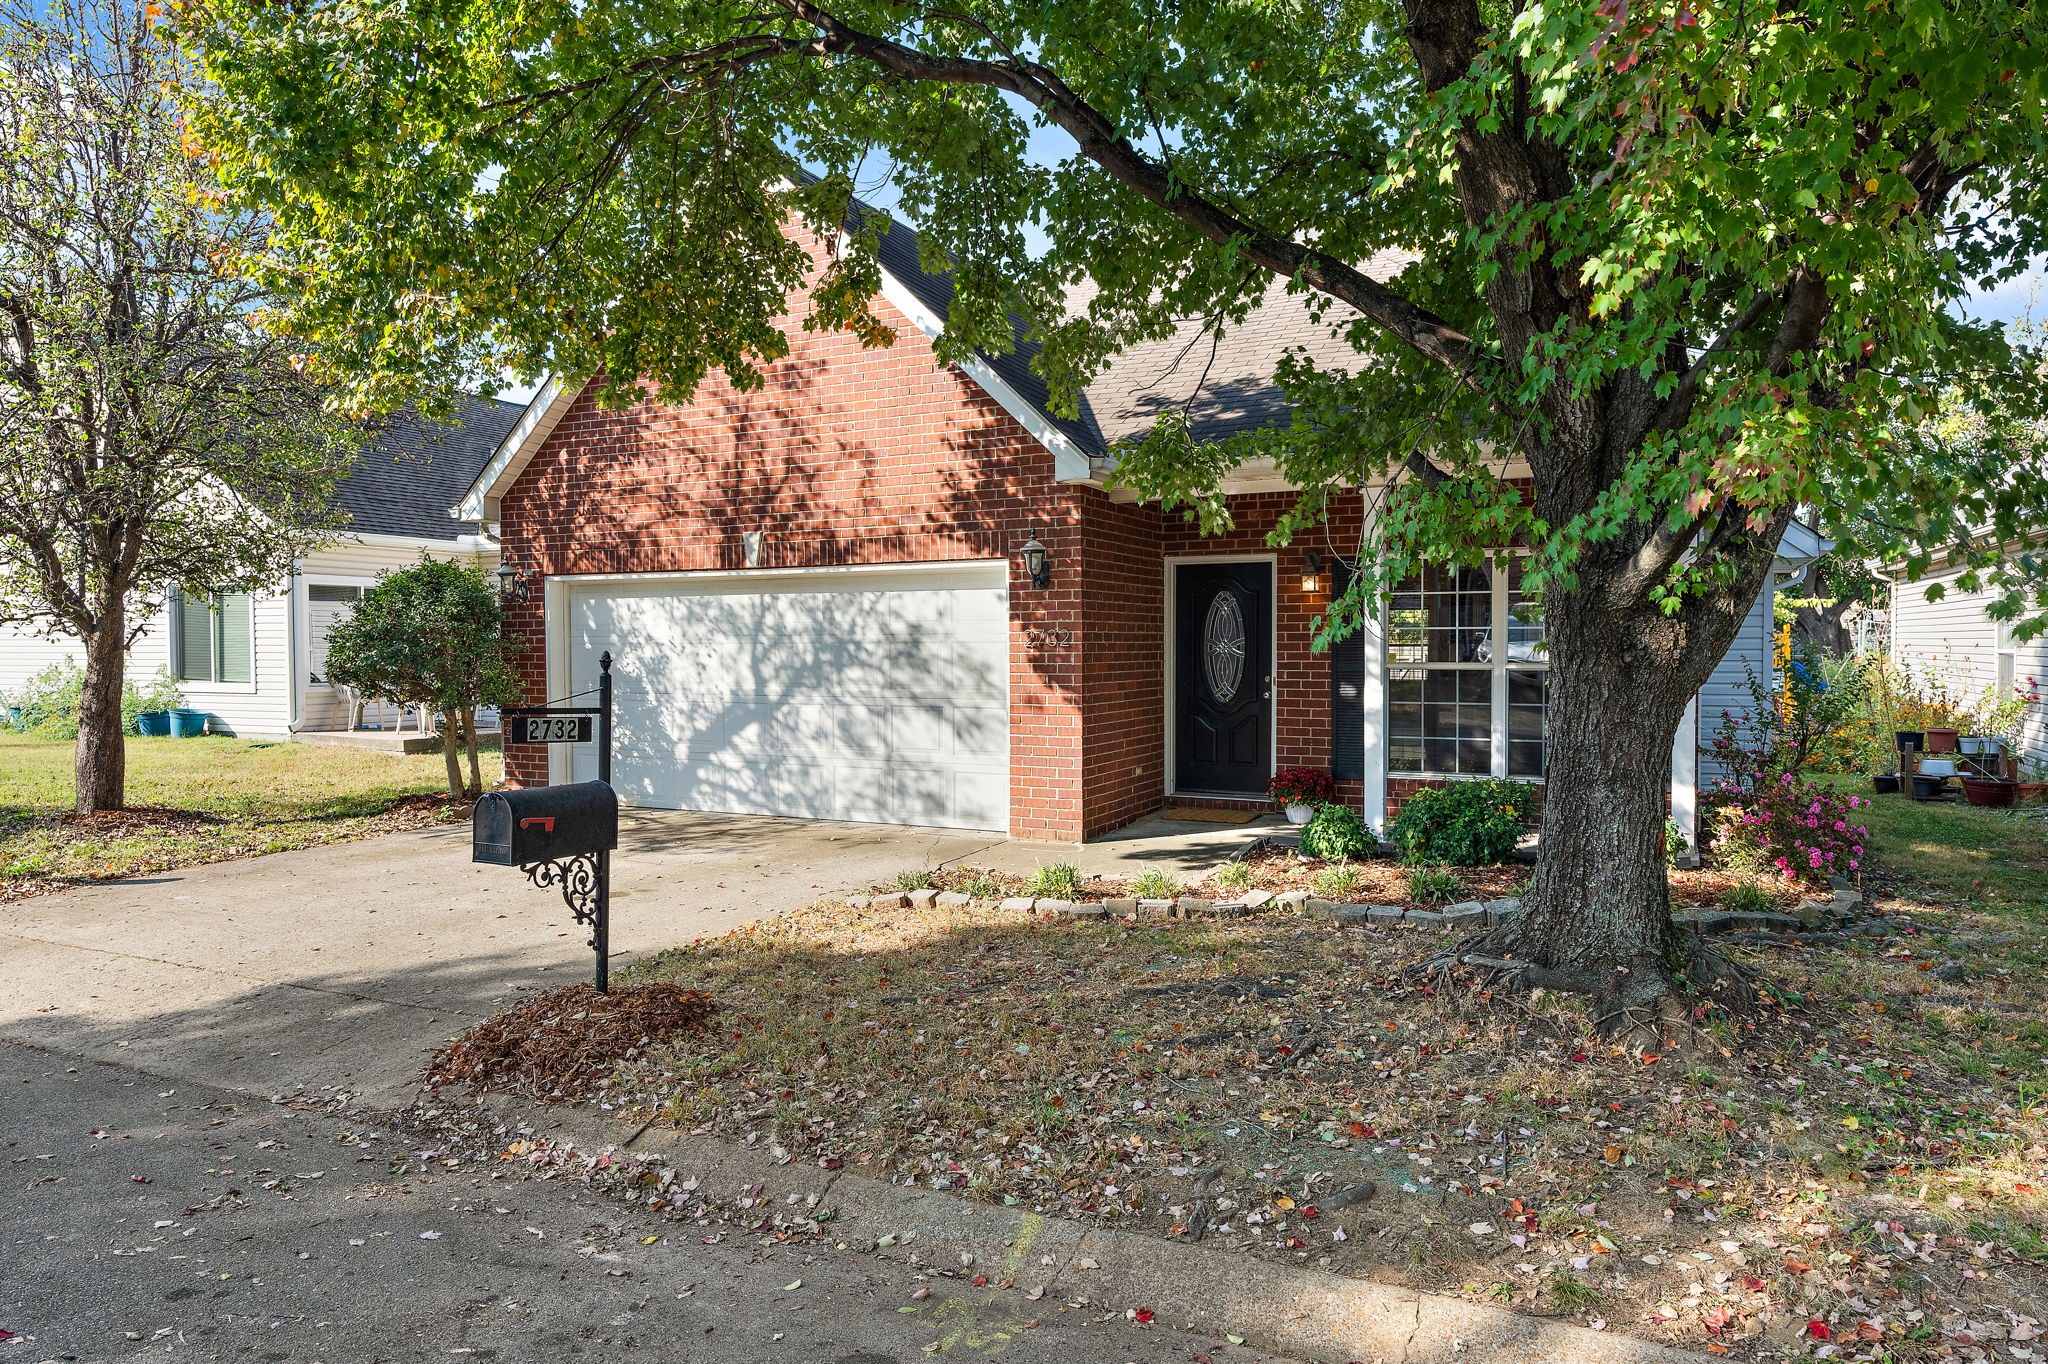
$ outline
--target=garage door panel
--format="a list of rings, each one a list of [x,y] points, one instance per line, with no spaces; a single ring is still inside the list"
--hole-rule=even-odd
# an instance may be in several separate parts
[[[1008,609],[1000,570],[918,569],[839,579],[768,574],[705,582],[673,580],[571,587],[568,610],[573,689],[594,685],[596,654],[609,647],[617,658],[615,784],[629,804],[1002,830],[1008,819]],[[575,757],[576,776],[594,776],[594,754]]]

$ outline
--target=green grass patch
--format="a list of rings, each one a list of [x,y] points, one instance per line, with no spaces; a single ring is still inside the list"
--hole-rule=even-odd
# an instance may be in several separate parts
[[[74,797],[72,742],[0,733],[0,898],[85,880],[120,877],[310,845],[430,822],[444,812],[428,801],[394,812],[395,801],[445,792],[445,767],[440,754],[403,755],[298,743],[219,738],[183,739],[128,738],[127,810],[77,820],[68,816]],[[495,762],[486,762],[486,777],[494,776]]]

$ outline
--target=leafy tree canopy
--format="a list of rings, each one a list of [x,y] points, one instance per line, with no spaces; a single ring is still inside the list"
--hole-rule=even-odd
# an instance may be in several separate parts
[[[1124,477],[1221,520],[1215,476],[1247,453],[1270,454],[1312,491],[1410,471],[1368,565],[1398,574],[1420,553],[1459,558],[1518,534],[1546,552],[1537,574],[1570,582],[1585,546],[1644,540],[1628,591],[1666,592],[1800,500],[1824,506],[1834,533],[1877,510],[1871,549],[1889,554],[1985,531],[2007,545],[2042,508],[2039,481],[1982,476],[2004,447],[1930,453],[1897,434],[1939,405],[1980,413],[2017,371],[2007,338],[1949,310],[1971,288],[2010,278],[2043,249],[2043,17],[2023,0],[1832,0],[1776,9],[1739,0],[1583,0],[1506,6],[1474,0],[1213,0],[925,5],[859,0],[526,0],[520,3],[189,0],[181,18],[220,93],[198,122],[235,187],[277,213],[280,269],[298,293],[291,319],[367,390],[449,372],[602,373],[615,400],[643,376],[679,400],[714,366],[746,386],[787,346],[774,321],[807,262],[779,230],[787,212],[835,227],[857,177],[887,167],[935,265],[950,264],[959,292],[942,352],[1009,347],[1011,310],[1033,319],[1043,367],[1063,397],[1108,354],[1195,315],[1226,328],[1279,276],[1351,329],[1361,356],[1344,371],[1286,366],[1301,412],[1293,427],[1198,450],[1168,420]],[[869,228],[833,266],[813,326],[864,326],[877,272]],[[1519,500],[1497,476],[1515,458],[1559,466],[1569,495]],[[1052,165],[1027,154],[1027,134],[1045,124],[1065,131],[1068,153]],[[1100,289],[1077,317],[1064,299],[1083,277]],[[798,163],[825,168],[817,183],[790,183]],[[1412,256],[1398,275],[1360,265]]]

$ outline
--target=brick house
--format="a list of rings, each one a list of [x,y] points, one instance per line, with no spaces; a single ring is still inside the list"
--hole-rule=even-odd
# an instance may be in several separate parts
[[[913,233],[898,225],[884,235],[881,316],[896,329],[892,347],[866,348],[851,334],[803,332],[804,296],[784,319],[791,347],[757,392],[737,392],[714,373],[687,406],[599,410],[581,383],[551,381],[535,397],[454,510],[493,525],[524,596],[512,608],[533,702],[591,687],[601,651],[615,654],[619,712],[614,781],[624,799],[642,805],[996,830],[1021,838],[1083,841],[1173,804],[1264,809],[1266,782],[1279,766],[1323,766],[1376,828],[1417,785],[1491,773],[1542,780],[1544,712],[1540,624],[1516,602],[1512,565],[1432,573],[1390,602],[1386,619],[1328,653],[1311,651],[1311,622],[1329,599],[1372,498],[1361,491],[1332,509],[1330,533],[1275,551],[1265,537],[1295,498],[1273,468],[1241,467],[1226,483],[1237,528],[1218,538],[1106,484],[1113,445],[1183,403],[1199,436],[1288,419],[1272,366],[1289,345],[1335,360],[1352,352],[1278,288],[1221,346],[1187,333],[1122,355],[1072,420],[1051,413],[1028,350],[940,368],[929,344],[945,320],[950,282],[919,269]],[[1715,715],[1748,666],[1770,670],[1768,591],[1696,711]],[[511,750],[507,778],[531,785],[594,776],[589,749]],[[1687,724],[1673,752],[1673,811],[1690,827],[1697,767],[1696,723]],[[1045,547],[1044,585],[1027,572],[1025,546]]]

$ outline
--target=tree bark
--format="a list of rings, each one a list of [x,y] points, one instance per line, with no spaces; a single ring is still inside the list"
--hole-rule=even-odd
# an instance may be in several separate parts
[[[458,752],[460,734],[459,713],[450,707],[441,711],[441,732],[443,752],[449,791],[452,798],[460,799],[465,794]]]
[[[97,629],[83,639],[85,658],[74,758],[76,812],[83,814],[123,808],[125,801],[125,737],[122,710],[126,660],[125,604],[117,600],[99,614]]]
[[[1773,560],[1769,544],[1750,547],[1735,581],[1673,618],[1648,605],[1619,610],[1606,598],[1597,567],[1581,573],[1580,590],[1551,596],[1544,615],[1550,652],[1548,757],[1538,863],[1520,915],[1469,943],[1460,951],[1491,962],[1510,961],[1520,984],[1589,995],[1595,1024],[1607,1035],[1655,1036],[1683,1017],[1689,992],[1736,1004],[1745,986],[1736,968],[1675,927],[1670,916],[1665,837],[1673,742],[1687,705],[1735,638]]]
[[[482,789],[479,749],[475,706],[465,708],[462,718],[462,725],[468,764],[468,784],[465,795],[473,799],[481,795]]]

